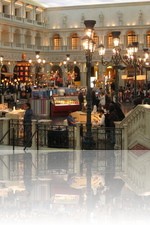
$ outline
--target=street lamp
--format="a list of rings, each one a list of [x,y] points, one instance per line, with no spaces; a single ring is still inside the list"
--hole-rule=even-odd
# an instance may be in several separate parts
[[[29,59],[29,63],[32,64],[33,63],[35,67],[35,80],[38,85],[41,77],[39,77],[39,75],[42,71],[42,67],[46,62],[46,60],[45,59],[41,59],[40,56],[40,52],[38,51],[35,52],[36,56],[36,60],[35,65],[32,61],[32,59]]]
[[[91,213],[92,207],[92,190],[91,185],[92,169],[93,151],[91,151],[95,149],[95,142],[92,135],[91,113],[92,109],[92,96],[90,84],[91,71],[92,65],[92,55],[95,49],[96,44],[95,43],[93,39],[94,33],[94,27],[96,23],[96,21],[94,20],[85,20],[84,23],[86,28],[85,31],[85,35],[82,39],[83,43],[83,47],[85,51],[86,61],[87,75],[86,73],[87,91],[86,95],[87,105],[87,110],[86,129],[86,134],[83,140],[83,149],[87,151],[83,152],[85,153],[85,157],[87,168],[86,172],[86,176],[87,198],[87,219],[91,219],[89,217]]]
[[[2,56],[0,56],[0,86],[1,84],[0,88],[1,90],[0,91],[1,99],[0,100],[2,104],[4,101],[3,94],[3,90],[2,77],[2,70],[1,72],[2,69],[4,57]]]
[[[144,68],[145,66],[146,72],[146,83],[145,81],[146,85],[146,95],[147,97],[148,89],[148,71],[150,71],[150,63],[148,62],[146,62]]]
[[[70,85],[74,84],[75,76],[76,76],[75,72],[76,66],[77,68],[76,64],[77,64],[76,60],[72,61],[70,59],[70,54],[66,54],[66,58],[63,62],[63,68],[65,69],[64,72],[65,73],[64,76],[64,84]]]
[[[138,97],[137,96],[137,69],[139,68],[140,64],[140,62],[136,54],[138,51],[138,42],[132,42],[132,44],[128,46],[127,51],[127,56],[126,60],[128,64],[128,65],[133,66],[134,70],[134,98]]]
[[[121,56],[121,48],[119,47],[119,43],[120,31],[113,31],[112,34],[114,46],[113,50],[113,54],[110,60],[111,61],[104,60],[105,50],[104,45],[102,44],[100,44],[98,48],[99,54],[101,58],[101,62],[104,66],[111,65],[112,65],[115,70],[116,74],[115,75],[115,101],[118,102],[118,96],[119,74],[119,70],[124,70],[126,67],[127,66],[134,69],[134,98],[138,97],[137,96],[137,73],[138,71],[142,71],[142,67],[145,65],[148,58],[148,49],[146,48],[142,49],[144,50],[144,58],[137,56],[139,42],[131,42],[133,43],[129,45],[127,49],[127,54],[123,56]]]
[[[1,71],[3,64],[4,57],[2,56],[0,56],[0,84],[1,82],[1,75],[2,75]]]
[[[94,20],[85,20],[84,23],[86,27],[85,31],[85,35],[82,39],[83,43],[83,47],[85,51],[86,61],[87,74],[86,78],[87,86],[87,92],[86,96],[87,104],[87,111],[86,130],[86,135],[83,142],[83,148],[86,150],[93,150],[95,147],[95,143],[92,136],[92,132],[91,128],[92,128],[91,120],[92,102],[92,97],[90,83],[91,72],[92,64],[92,55],[95,50],[95,47],[96,45],[93,39],[94,33],[94,26],[96,23],[96,21]]]
[[[125,56],[124,57],[125,64],[129,66],[134,68],[134,98],[138,97],[137,96],[137,72],[140,71],[140,75],[143,67],[144,66],[145,66],[149,57],[148,50],[149,49],[145,48],[143,49],[144,53],[144,57],[142,59],[139,55],[138,57],[137,54],[139,47],[139,43],[137,42],[131,42],[133,43],[129,45],[127,49],[127,55]]]
[[[114,47],[113,50],[113,54],[110,60],[111,61],[104,60],[105,50],[105,49],[103,44],[100,44],[98,48],[99,54],[101,58],[101,64],[105,66],[112,65],[115,70],[115,101],[117,104],[118,100],[118,95],[119,75],[119,70],[121,70],[125,69],[125,65],[121,65],[121,63],[124,63],[124,61],[120,53],[121,53],[121,49],[119,45],[120,41],[120,31],[114,31],[111,33],[112,35]]]

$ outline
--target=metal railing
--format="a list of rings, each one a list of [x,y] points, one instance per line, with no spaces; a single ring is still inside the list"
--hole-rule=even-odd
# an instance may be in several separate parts
[[[92,136],[95,142],[95,150],[111,150],[115,148],[117,142],[117,146],[119,146],[119,150],[122,150],[122,130],[121,128],[105,127],[96,127],[92,128]],[[83,128],[82,135],[82,150],[83,148],[83,141],[86,134],[86,132]]]
[[[24,124],[22,120],[11,119],[9,122],[8,130],[3,133],[1,138],[0,143],[3,144],[2,142],[7,135],[8,142],[8,146],[9,145],[13,146],[13,150],[17,146],[22,146],[24,150],[30,145],[34,148],[38,150],[44,148],[73,149],[77,149],[77,137],[80,144],[78,149],[83,149],[83,141],[86,134],[86,128],[81,125],[79,131],[75,127],[64,125],[52,125],[49,120],[35,121],[35,126],[30,124]],[[95,150],[108,150],[115,149],[117,144],[117,150],[122,150],[122,128],[114,128],[100,127],[92,128],[92,135],[95,142]],[[30,134],[27,139],[25,136],[25,129],[28,125],[30,130],[31,128]],[[76,132],[80,132],[79,134]],[[34,147],[33,146],[34,143]]]
[[[32,125],[26,124],[23,123],[23,120],[12,120],[12,118],[9,122],[9,128],[6,132],[6,133],[2,135],[0,142],[2,144],[5,137],[7,136],[8,140],[8,145],[12,145],[14,150],[15,146],[22,146],[25,151],[26,149],[33,140],[35,137],[36,146],[35,146],[37,150],[38,150],[43,147],[48,148],[56,148],[61,149],[59,148],[70,149],[75,149],[75,131],[74,127],[70,127],[63,125],[52,125],[49,123],[45,121],[46,122],[41,123],[37,120],[35,129],[33,132],[32,127]],[[28,139],[25,138],[25,127],[26,127],[29,126],[31,130],[31,137],[30,135]]]

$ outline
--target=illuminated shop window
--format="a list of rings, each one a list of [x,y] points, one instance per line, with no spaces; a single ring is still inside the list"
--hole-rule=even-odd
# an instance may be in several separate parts
[[[108,48],[112,49],[114,45],[113,42],[112,32],[111,34],[110,32],[107,36],[107,48]]]
[[[137,42],[138,41],[138,37],[135,33],[134,31],[129,31],[127,34],[127,45],[134,43],[132,42]]]
[[[78,49],[79,43],[79,38],[77,34],[78,33],[73,33],[71,37],[71,49],[73,50],[74,49]]]
[[[53,42],[54,50],[60,50],[61,46],[61,39],[59,34],[55,34],[53,37]]]
[[[150,49],[150,32],[149,30],[146,34],[146,47],[149,47]]]

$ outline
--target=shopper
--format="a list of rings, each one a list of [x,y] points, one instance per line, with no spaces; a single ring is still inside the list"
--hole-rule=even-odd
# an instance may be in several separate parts
[[[105,114],[103,109],[100,109],[99,114],[99,120],[97,121],[98,120],[94,120],[92,124],[93,126],[97,126],[104,127],[105,125]]]
[[[105,115],[105,126],[108,127],[107,132],[107,136],[111,144],[114,146],[115,142],[115,121],[119,121],[119,118],[116,110],[114,104],[110,104],[109,108],[109,112]]]
[[[83,92],[81,91],[79,91],[78,98],[80,107],[80,111],[82,111],[84,103],[84,99]]]
[[[76,126],[76,124],[75,120],[71,114],[71,111],[67,117],[67,120],[68,126]]]
[[[33,111],[32,111],[30,103],[26,103],[25,106],[24,122],[24,143],[25,147],[31,147],[32,143],[32,125]]]

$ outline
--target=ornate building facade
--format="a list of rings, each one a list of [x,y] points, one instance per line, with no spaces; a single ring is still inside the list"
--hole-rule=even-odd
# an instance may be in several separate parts
[[[31,58],[34,60],[36,51],[40,51],[40,56],[45,59],[44,70],[45,73],[50,73],[53,65],[62,65],[67,53],[70,54],[70,58],[71,62],[76,61],[80,70],[81,80],[81,85],[86,85],[86,72],[85,55],[82,46],[82,42],[81,40],[84,34],[84,20],[91,19],[96,20],[95,33],[94,39],[97,46],[102,43],[105,45],[107,51],[106,58],[110,58],[112,54],[113,43],[112,39],[111,32],[117,30],[121,32],[120,39],[122,51],[122,55],[126,53],[126,47],[133,42],[139,42],[139,55],[142,55],[144,47],[150,48],[150,31],[149,8],[150,2],[126,3],[104,4],[85,6],[64,7],[56,8],[44,8],[38,5],[26,3],[23,1],[10,1],[2,0],[0,4],[0,45],[1,53],[4,57],[4,63],[7,64],[8,70],[9,73],[13,73],[16,62],[20,60],[23,52],[27,54],[27,59]],[[98,51],[95,51],[93,55],[93,60],[94,76],[98,79],[102,80],[106,72],[106,68],[101,65]],[[124,84],[122,79],[120,74],[119,84]]]

